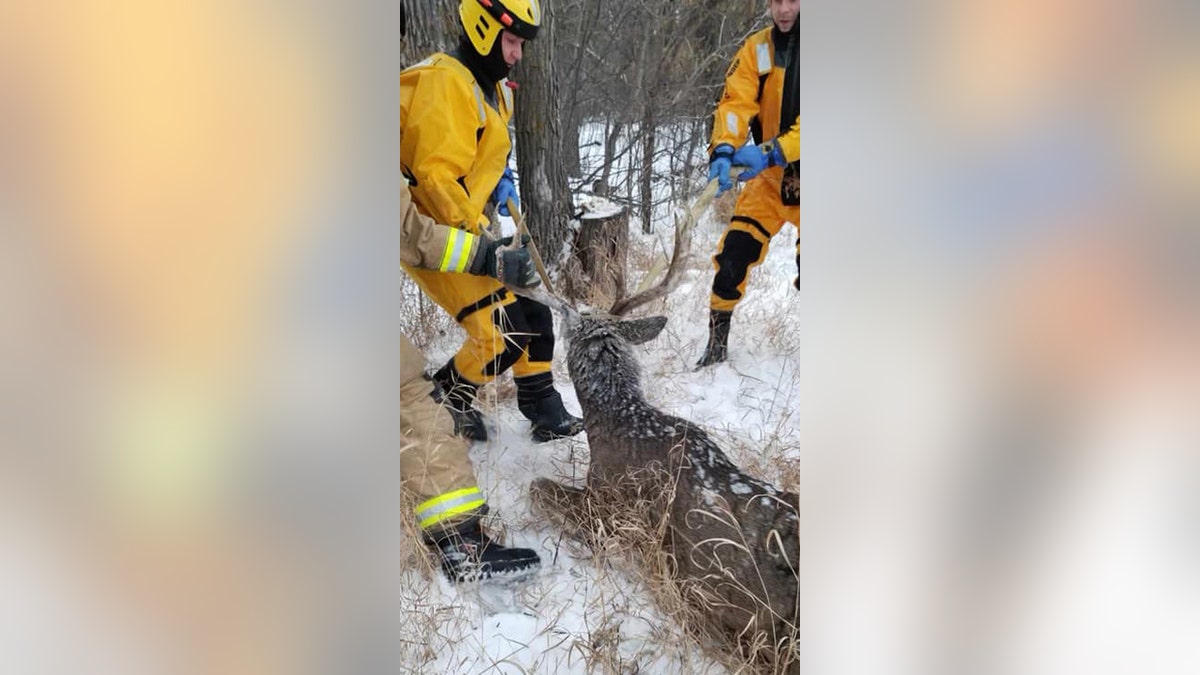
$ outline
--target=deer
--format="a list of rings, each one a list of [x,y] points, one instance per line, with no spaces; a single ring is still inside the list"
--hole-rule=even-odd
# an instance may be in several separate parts
[[[677,282],[696,219],[716,194],[716,181],[711,181],[683,219],[676,219],[676,234],[671,260],[659,283],[617,301],[606,313],[586,314],[553,293],[535,249],[535,260],[546,283],[542,288],[516,290],[554,308],[562,319],[568,370],[582,411],[589,449],[586,483],[581,489],[546,478],[533,480],[530,490],[534,507],[593,545],[596,527],[608,532],[628,532],[631,513],[643,538],[650,537],[665,556],[669,575],[707,636],[723,639],[733,650],[768,666],[774,672],[798,673],[796,638],[798,627],[799,501],[797,493],[783,491],[741,470],[701,426],[658,409],[643,395],[640,367],[630,346],[652,341],[667,324],[664,315],[625,319],[630,310],[665,296]],[[647,273],[647,280],[662,272],[661,265]]]

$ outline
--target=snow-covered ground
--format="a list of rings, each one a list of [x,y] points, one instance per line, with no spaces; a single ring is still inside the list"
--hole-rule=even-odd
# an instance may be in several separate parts
[[[456,587],[412,558],[422,548],[410,541],[405,544],[410,554],[401,575],[403,663],[413,672],[496,673],[587,673],[602,664],[616,672],[727,673],[653,604],[650,592],[625,561],[598,560],[531,510],[527,486],[536,477],[581,480],[587,469],[587,435],[539,445],[529,440],[528,423],[517,410],[510,375],[482,391],[482,406],[496,429],[487,443],[473,446],[472,460],[497,522],[507,528],[508,543],[537,549],[545,561],[541,575],[514,589]],[[660,337],[636,349],[642,366],[647,399],[667,412],[692,420],[707,429],[741,467],[794,490],[798,481],[799,425],[797,411],[800,294],[794,289],[796,228],[790,223],[774,238],[764,263],[753,273],[745,299],[734,315],[729,362],[698,372],[692,371],[707,338],[708,299],[712,275],[710,259],[724,226],[711,208],[697,227],[681,283],[668,298],[636,310],[635,314],[665,313],[670,320]],[[669,211],[648,236],[631,220],[631,249],[641,253],[670,249]],[[430,341],[426,351],[431,365],[443,362],[459,345],[463,336],[452,326]],[[554,366],[558,388],[570,410],[580,411],[563,360],[566,345],[559,345]],[[645,270],[631,266],[631,286]]]

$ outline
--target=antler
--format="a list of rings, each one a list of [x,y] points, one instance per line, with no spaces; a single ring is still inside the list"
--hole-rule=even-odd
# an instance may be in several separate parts
[[[718,192],[719,182],[715,178],[710,180],[690,208],[685,213],[683,222],[676,214],[675,221],[676,234],[670,261],[659,259],[645,276],[637,292],[633,295],[616,301],[608,311],[611,316],[621,316],[633,309],[656,299],[663,297],[673,289],[677,283],[681,267],[681,260],[685,258],[690,247],[692,231],[695,227],[701,214],[709,207]],[[525,289],[509,288],[512,292],[535,300],[552,308],[569,317],[579,317],[579,312],[572,304],[554,293],[535,248],[530,247],[544,282],[543,288]],[[657,284],[650,286],[651,281],[658,276],[665,264],[667,269],[661,280]],[[745,167],[736,166],[731,168],[730,175],[734,178]],[[510,213],[517,213],[514,205],[510,203]],[[523,227],[523,220],[517,223]]]
[[[653,286],[649,286],[651,280],[657,277],[666,261],[659,259],[644,278],[638,292],[614,303],[610,310],[610,314],[620,316],[637,307],[664,296],[673,289],[677,283],[681,266],[680,262],[686,255],[690,248],[691,234],[701,214],[708,208],[718,191],[718,181],[714,178],[706,186],[692,206],[685,213],[683,222],[676,216],[675,228],[676,234],[671,259],[661,280]]]

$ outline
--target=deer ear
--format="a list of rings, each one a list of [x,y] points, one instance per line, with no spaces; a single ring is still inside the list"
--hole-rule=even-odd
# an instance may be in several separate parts
[[[631,344],[642,344],[656,337],[660,333],[667,323],[667,316],[653,316],[619,321],[613,325],[613,330]]]

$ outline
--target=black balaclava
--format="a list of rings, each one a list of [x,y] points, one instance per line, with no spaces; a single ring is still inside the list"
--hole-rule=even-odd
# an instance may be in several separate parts
[[[512,68],[503,58],[502,37],[498,34],[488,54],[481,56],[465,33],[460,33],[459,44],[456,54],[472,73],[485,94],[494,92],[496,84],[507,76]]]
[[[776,56],[776,64],[782,67],[786,68],[790,63],[793,51],[798,46],[799,36],[799,22],[798,19],[793,22],[792,29],[786,32],[781,31],[778,26],[773,23],[771,32],[771,36],[773,43]]]

